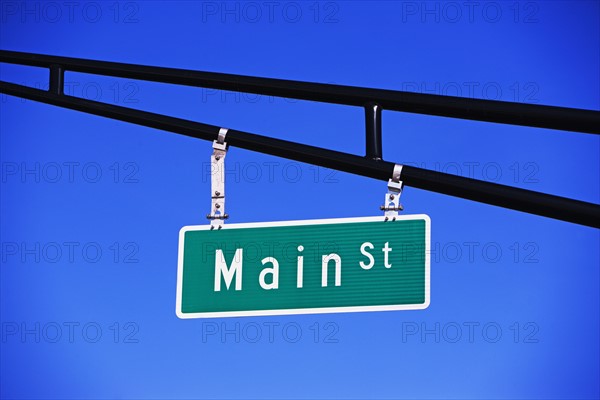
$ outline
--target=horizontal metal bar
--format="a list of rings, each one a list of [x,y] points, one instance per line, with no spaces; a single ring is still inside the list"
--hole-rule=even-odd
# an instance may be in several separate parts
[[[600,206],[595,204],[473,179],[438,172],[404,165],[401,178],[405,185],[488,204],[561,220],[592,227],[600,228]],[[46,91],[0,81],[0,92],[6,94],[145,126],[210,141],[217,139],[220,127],[153,113],[98,102],[65,95],[59,95]],[[395,164],[390,162],[372,160],[359,156],[230,129],[226,137],[229,145],[363,176],[387,181],[392,175]]]
[[[191,86],[243,92],[364,107],[367,103],[377,103],[382,109],[456,118],[571,131],[587,133],[600,134],[600,111],[477,99],[367,88],[276,79],[158,67],[35,54],[0,50],[0,62],[42,67],[49,67],[56,64],[70,71]]]

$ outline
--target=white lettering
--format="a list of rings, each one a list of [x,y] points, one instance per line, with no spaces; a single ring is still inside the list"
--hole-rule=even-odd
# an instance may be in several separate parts
[[[261,287],[266,290],[276,289],[278,288],[279,266],[277,259],[271,257],[267,257],[262,260],[262,264],[270,263],[274,266],[271,268],[264,268],[261,272],[259,276],[259,282]],[[270,284],[266,283],[265,278],[266,274],[272,274],[272,280]]]
[[[389,246],[389,242],[386,242],[384,247],[382,250],[384,253],[384,264],[385,268],[390,268],[393,266],[388,262],[389,260],[389,252],[393,250]]]
[[[303,257],[302,255],[298,255],[297,260],[297,288],[302,288],[303,286]],[[302,245],[298,246],[298,251],[301,252],[305,249],[304,248]]]
[[[235,274],[236,276],[235,290],[242,290],[242,269],[243,249],[236,249],[236,251],[232,261],[231,267],[228,267],[222,249],[216,249],[215,266],[215,270],[214,291],[221,291],[221,275],[224,279],[228,290]]]
[[[328,279],[327,280],[328,270],[328,264],[330,260],[334,260],[335,264],[335,286],[341,286],[341,259],[339,255],[334,253],[322,256],[322,287],[327,287],[327,283]]]
[[[369,264],[366,264],[362,261],[358,262],[362,269],[368,270],[372,268],[375,262],[373,256],[366,250],[367,248],[371,249],[375,248],[373,244],[369,242],[366,242],[361,245],[360,249],[361,253],[369,259]]]

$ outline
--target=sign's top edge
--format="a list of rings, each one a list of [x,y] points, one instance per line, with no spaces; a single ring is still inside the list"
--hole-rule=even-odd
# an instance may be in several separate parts
[[[271,227],[286,226],[319,225],[324,224],[346,223],[359,222],[374,222],[379,221],[384,222],[385,218],[382,214],[381,216],[359,217],[340,218],[320,219],[296,220],[241,223],[225,224],[222,229],[249,228]],[[399,215],[396,219],[397,221],[408,220],[424,220],[429,227],[431,221],[429,216],[425,214],[413,214],[411,215]],[[180,235],[188,231],[210,230],[211,226],[209,225],[189,225],[181,228]],[[387,223],[393,224],[396,221],[387,221]]]

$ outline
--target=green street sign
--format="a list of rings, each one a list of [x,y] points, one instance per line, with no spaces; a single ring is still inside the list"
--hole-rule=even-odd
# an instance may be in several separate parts
[[[257,223],[229,224],[218,230],[211,230],[209,226],[186,226],[180,230],[177,286],[176,315],[181,318],[198,318],[373,311],[423,309],[428,307],[430,300],[430,218],[426,215],[403,215],[392,221],[384,221],[384,217],[372,217]]]

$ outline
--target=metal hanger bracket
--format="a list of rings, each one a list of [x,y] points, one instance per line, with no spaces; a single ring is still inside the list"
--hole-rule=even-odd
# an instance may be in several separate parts
[[[392,178],[388,180],[387,190],[388,190],[385,196],[385,204],[379,208],[384,211],[385,221],[387,221],[391,218],[393,222],[398,216],[398,212],[403,210],[403,207],[400,203],[400,198],[403,188],[403,183],[401,180],[402,165],[396,164],[393,170]]]
[[[229,216],[225,212],[225,158],[228,148],[225,138],[228,131],[228,128],[221,128],[218,134],[218,139],[213,141],[213,152],[211,156],[211,212],[206,216],[211,222],[211,229],[221,229],[225,221]]]

